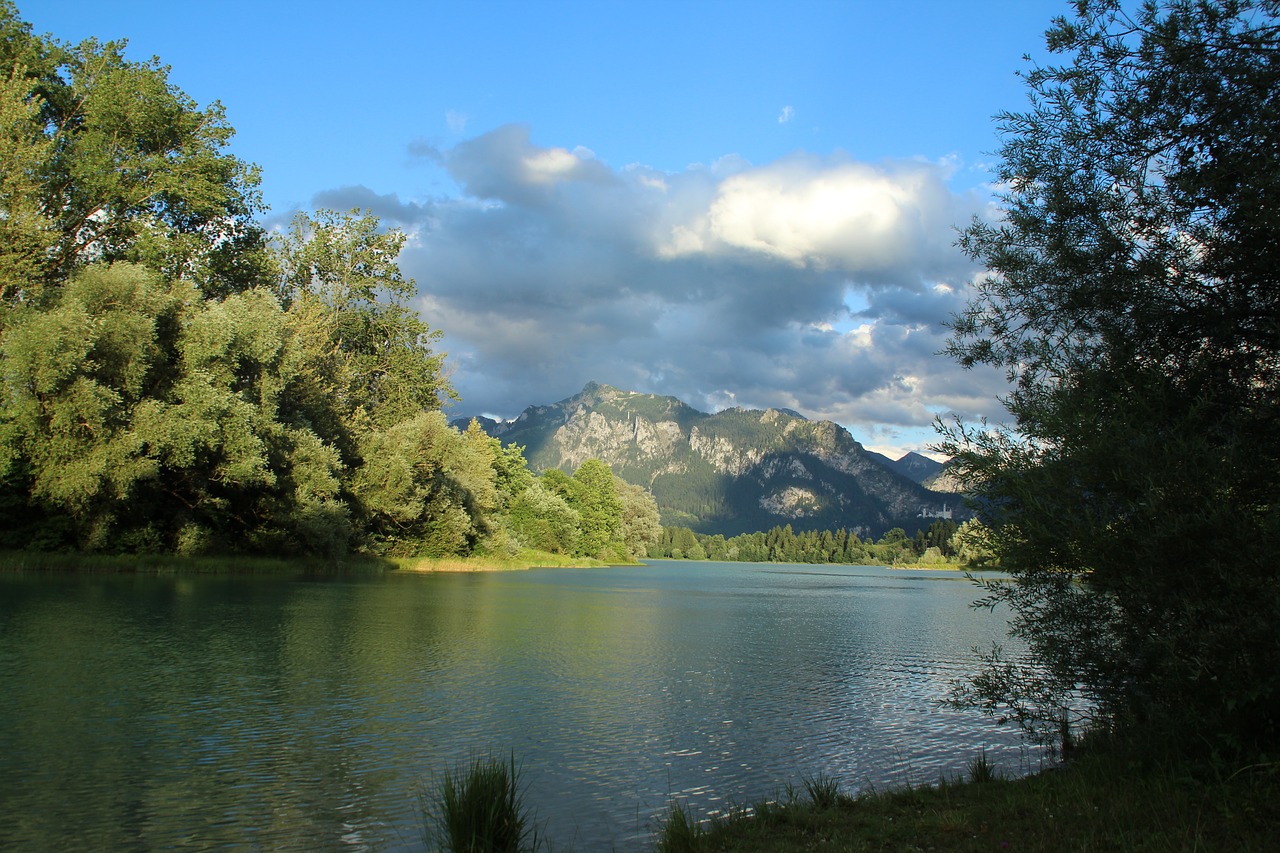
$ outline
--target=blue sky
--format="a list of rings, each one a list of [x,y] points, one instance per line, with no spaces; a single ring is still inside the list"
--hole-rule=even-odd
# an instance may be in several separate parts
[[[419,309],[443,334],[454,383],[463,397],[453,413],[515,417],[525,406],[562,400],[590,381],[678,397],[699,408],[779,406],[838,421],[867,446],[896,455],[929,444],[935,414],[999,418],[1000,376],[961,369],[936,354],[946,341],[942,323],[964,304],[966,289],[980,271],[954,249],[955,227],[975,216],[994,217],[989,171],[998,142],[992,114],[1025,106],[1023,55],[1043,58],[1043,30],[1069,7],[1064,0],[777,2],[222,2],[17,0],[20,13],[37,30],[65,40],[126,38],[136,60],[156,55],[172,67],[171,81],[202,105],[220,99],[237,134],[232,153],[261,166],[268,225],[282,224],[299,209],[367,207],[411,236],[401,264],[420,286]]]

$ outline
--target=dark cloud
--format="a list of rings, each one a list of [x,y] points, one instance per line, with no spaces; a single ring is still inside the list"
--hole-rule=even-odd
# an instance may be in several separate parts
[[[346,186],[339,188],[322,191],[313,195],[312,202],[315,208],[326,208],[344,212],[353,209],[367,209],[380,218],[385,225],[403,228],[408,228],[430,221],[434,205],[427,203],[401,202],[396,194],[377,194],[364,186]]]
[[[866,164],[841,156],[798,155],[758,167],[733,157],[670,174],[639,166],[609,167],[585,149],[545,148],[532,144],[528,128],[510,125],[444,150],[421,146],[414,153],[439,163],[463,191],[461,197],[415,204],[355,187],[318,195],[327,205],[368,207],[411,233],[401,264],[418,282],[422,313],[445,334],[463,412],[515,416],[527,405],[561,400],[590,380],[679,397],[698,407],[783,406],[841,422],[858,434],[885,436],[928,425],[939,411],[997,415],[1000,377],[963,371],[938,353],[946,343],[943,321],[962,307],[975,268],[953,245],[956,225],[983,211],[984,199],[950,192],[945,167],[928,163]]]

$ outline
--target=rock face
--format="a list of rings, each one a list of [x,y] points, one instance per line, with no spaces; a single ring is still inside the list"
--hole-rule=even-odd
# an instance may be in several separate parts
[[[923,485],[933,491],[941,493],[962,494],[966,492],[965,484],[954,472],[952,466],[948,464],[939,469],[936,473],[929,476],[922,481]]]
[[[790,523],[796,530],[846,528],[877,537],[890,527],[901,526],[910,532],[929,525],[921,513],[955,504],[954,496],[941,495],[894,471],[864,449],[843,427],[828,421],[810,421],[790,411],[729,409],[712,415],[697,411],[674,398],[635,393],[591,383],[579,394],[549,406],[532,406],[511,422],[480,421],[485,430],[505,443],[520,444],[535,471],[556,467],[570,472],[588,458],[604,459],[622,479],[647,487],[659,502],[665,524],[685,525],[701,532],[734,535]]]

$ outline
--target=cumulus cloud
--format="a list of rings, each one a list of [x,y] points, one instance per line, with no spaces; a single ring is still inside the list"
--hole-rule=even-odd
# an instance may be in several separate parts
[[[610,166],[583,147],[535,145],[526,126],[506,126],[443,150],[420,145],[415,153],[441,165],[463,191],[455,198],[410,203],[351,187],[321,195],[371,207],[411,233],[401,266],[419,282],[419,307],[430,324],[443,330],[462,401],[456,412],[513,417],[526,406],[563,399],[593,380],[634,390],[673,395],[708,411],[728,405],[785,407],[847,425],[858,437],[882,444],[926,427],[939,412],[997,416],[1000,376],[962,370],[937,353],[945,343],[944,321],[962,306],[975,269],[953,246],[955,225],[982,211],[986,200],[949,191],[946,166],[926,163],[868,164],[845,157],[801,154],[758,166],[732,156],[669,173],[640,165]]]
[[[940,168],[917,163],[886,167],[830,158],[800,155],[765,166],[740,172],[719,181],[709,206],[690,221],[677,224],[662,251],[668,257],[696,253],[748,252],[819,270],[837,270],[859,279],[892,282],[907,274],[926,279],[955,271],[952,224],[967,213],[965,201],[951,196]]]
[[[789,105],[783,107],[777,119],[778,123],[783,124],[790,122],[794,118],[795,112],[793,107]]]

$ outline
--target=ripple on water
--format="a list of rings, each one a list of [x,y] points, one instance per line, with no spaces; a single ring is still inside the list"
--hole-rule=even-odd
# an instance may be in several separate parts
[[[673,799],[704,815],[778,796],[781,786],[821,773],[837,777],[848,790],[956,775],[980,748],[1013,773],[1032,762],[1013,737],[973,715],[938,708],[937,699],[974,664],[968,649],[997,639],[1004,624],[969,609],[971,588],[862,567],[837,569],[665,564],[591,572],[556,570],[486,576],[389,577],[316,583],[204,578],[168,579],[24,579],[27,588],[0,590],[0,798],[25,821],[0,822],[0,848],[117,847],[139,850],[203,847],[394,850],[422,847],[421,795],[439,773],[480,754],[513,755],[524,765],[528,800],[554,844],[590,850],[642,848]]]

